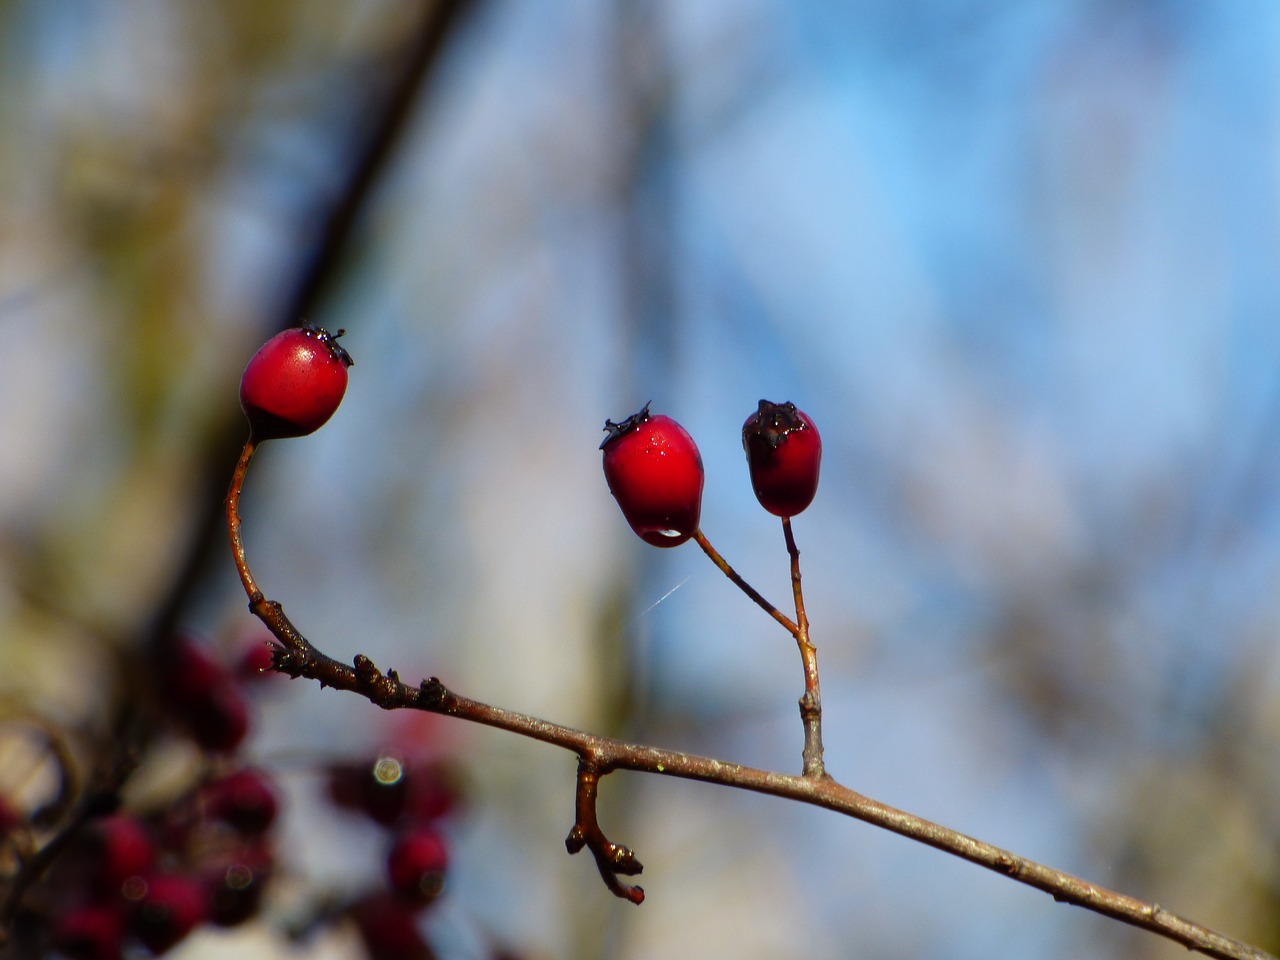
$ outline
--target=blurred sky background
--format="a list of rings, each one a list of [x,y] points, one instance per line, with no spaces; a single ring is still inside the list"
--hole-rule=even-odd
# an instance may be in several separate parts
[[[781,605],[789,591],[782,531],[753,501],[738,432],[760,398],[796,401],[821,427],[826,459],[817,502],[795,522],[823,684],[828,770],[855,790],[1280,951],[1280,457],[1280,8],[1274,2],[774,0],[478,2],[453,34],[314,320],[344,329],[356,363],[344,407],[314,438],[266,445],[250,476],[244,506],[248,555],[265,590],[322,649],[344,660],[361,651],[410,678],[434,674],[468,696],[589,729],[798,773],[800,668],[793,643],[690,546],[656,551],[631,536],[600,477],[600,427],[649,401],[692,431],[707,467],[703,530],[750,581]],[[89,722],[105,697],[94,665],[141,629],[193,532],[211,445],[226,444],[241,368],[262,340],[370,115],[370,92],[427,8],[402,1],[9,0],[0,3],[0,401],[0,696],[75,723]],[[898,838],[815,809],[680,781],[618,773],[602,786],[602,825],[644,861],[647,902],[637,910],[608,895],[588,858],[566,856],[575,759],[496,731],[439,723],[440,749],[464,756],[472,806],[457,830],[452,885],[428,926],[444,958],[481,958],[498,942],[532,958],[1175,958],[1186,951]],[[338,886],[378,870],[370,837],[327,815],[309,771],[322,758],[371,749],[394,721],[361,699],[297,682],[269,705],[252,756],[289,773],[291,866]],[[224,643],[251,628],[229,553],[220,542],[183,622]],[[259,929],[198,936],[174,956],[283,955],[282,942]],[[350,940],[313,942],[308,956],[351,956]]]

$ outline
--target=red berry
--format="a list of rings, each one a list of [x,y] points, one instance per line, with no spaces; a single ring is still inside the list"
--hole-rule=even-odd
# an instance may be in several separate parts
[[[435,955],[418,930],[414,907],[395,897],[385,894],[373,894],[350,907],[350,915],[356,925],[371,960],[431,960]]]
[[[206,895],[204,887],[194,879],[174,874],[154,874],[146,878],[145,890],[130,913],[130,926],[137,937],[154,955],[162,954],[182,940],[206,918]]]
[[[168,709],[202,748],[215,752],[231,752],[242,742],[249,729],[248,704],[228,669],[215,659],[193,638],[182,635],[160,649],[156,657],[155,677],[160,697]]]
[[[166,704],[181,713],[191,699],[207,698],[212,690],[229,682],[231,677],[225,667],[210,654],[202,643],[189,635],[179,635],[159,650],[155,660],[157,685],[159,694]]]
[[[252,845],[220,855],[202,869],[202,880],[208,899],[209,921],[217,926],[232,927],[242,924],[258,913],[266,884],[273,866],[273,858],[269,848],[261,845]]]
[[[245,767],[207,785],[204,789],[205,809],[209,817],[227,824],[244,836],[256,836],[265,833],[275,820],[279,806],[275,790],[269,778],[263,772]]]
[[[244,371],[240,388],[241,405],[250,423],[252,436],[258,440],[303,436],[314,432],[332,416],[343,398],[348,382],[347,368],[352,364],[351,356],[335,341],[344,331],[332,335],[322,328],[301,327],[284,330],[267,341],[250,360]]]
[[[791,517],[801,512],[812,502],[817,490],[822,450],[820,435],[812,420],[791,403],[777,404],[761,399],[757,410],[744,423],[742,436],[753,487],[758,500],[767,511],[781,517]]]
[[[601,445],[605,478],[628,523],[643,540],[655,546],[674,547],[688,540],[698,530],[704,474],[700,453],[692,438],[680,424],[665,415],[651,416],[647,406],[621,423],[606,420],[605,429],[610,433]]]
[[[274,639],[268,638],[252,639],[243,649],[235,665],[234,673],[237,680],[250,683],[277,678],[281,680],[288,679],[282,674],[276,673],[273,668],[277,651],[283,651],[283,647]]]
[[[448,861],[447,848],[441,834],[429,828],[410,829],[397,836],[389,852],[387,864],[388,875],[393,891],[417,903],[426,903],[436,898],[443,889],[444,875]]]
[[[75,960],[117,960],[121,957],[124,928],[123,915],[112,906],[104,903],[86,903],[72,908],[58,917],[53,930],[53,942],[59,953]]]
[[[410,776],[410,785],[406,808],[406,816],[418,822],[428,822],[440,819],[450,813],[458,803],[458,786],[453,776],[439,764],[434,765],[424,763],[413,767]]]
[[[24,826],[25,818],[7,797],[0,796],[0,841]]]
[[[143,822],[128,814],[115,814],[99,821],[93,826],[88,845],[93,872],[100,890],[114,894],[119,892],[126,882],[132,878],[148,873],[154,865],[157,855],[156,842],[151,831]]]
[[[192,737],[198,745],[208,751],[216,753],[232,753],[241,743],[249,731],[249,708],[246,700],[237,686],[229,682],[211,689],[204,697],[191,699],[182,714]]]
[[[389,826],[397,822],[405,811],[409,796],[409,788],[404,763],[394,756],[381,756],[371,762],[334,764],[328,771],[328,785],[330,798],[340,807],[363,812],[374,821],[384,826]]]

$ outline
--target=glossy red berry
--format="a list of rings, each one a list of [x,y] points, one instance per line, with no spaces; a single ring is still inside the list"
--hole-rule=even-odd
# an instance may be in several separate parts
[[[761,399],[757,410],[744,423],[742,435],[752,483],[757,499],[767,511],[781,517],[791,517],[801,512],[812,502],[817,490],[822,450],[821,440],[814,422],[790,402],[778,404]]]
[[[207,918],[207,897],[203,886],[194,879],[175,874],[154,874],[147,878],[145,885],[130,915],[130,927],[139,940],[155,955],[163,954],[186,937],[192,930]]]
[[[225,823],[244,836],[250,837],[264,834],[275,821],[279,807],[276,791],[267,775],[256,769],[244,768],[230,773],[206,786],[203,791],[205,810],[208,817]]]
[[[439,833],[429,828],[414,828],[401,833],[396,838],[388,854],[387,869],[391,888],[398,894],[418,903],[426,903],[436,898],[443,888],[444,875],[448,862],[448,854],[445,842]]]
[[[687,431],[676,421],[664,415],[651,416],[647,406],[618,424],[608,419],[605,425],[608,435],[602,444],[604,473],[608,486],[632,529],[646,542],[659,547],[674,547],[688,540],[698,529],[704,478],[703,464],[697,446]]]
[[[124,920],[122,913],[110,904],[94,902],[73,907],[58,917],[53,926],[53,943],[58,952],[74,960],[118,960],[123,956]]]
[[[351,906],[349,913],[363,941],[370,960],[431,960],[435,955],[422,936],[417,924],[416,907],[391,894],[372,894]]]
[[[250,423],[252,436],[257,440],[303,436],[314,432],[332,416],[343,398],[348,382],[347,368],[353,363],[348,352],[335,341],[344,331],[332,335],[322,328],[301,327],[284,330],[267,341],[251,358],[243,373],[240,389],[241,405]]]
[[[91,830],[87,847],[93,876],[98,889],[106,893],[116,894],[132,879],[151,872],[157,858],[157,844],[152,832],[140,819],[128,814],[114,814],[95,823]]]

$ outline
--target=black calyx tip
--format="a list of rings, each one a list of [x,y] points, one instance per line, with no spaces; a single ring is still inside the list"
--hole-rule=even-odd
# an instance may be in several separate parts
[[[350,354],[337,340],[346,334],[345,328],[339,328],[333,333],[309,320],[303,323],[303,329],[310,335],[314,336],[325,344],[333,358],[348,368],[354,365],[354,361]]]
[[[607,419],[603,428],[607,433],[607,435],[598,448],[602,449],[614,440],[624,435],[649,419],[649,408],[652,401],[648,401],[639,411],[619,422]]]
[[[800,419],[796,406],[791,402],[775,403],[761,398],[756,414],[751,417],[743,429],[743,443],[745,448],[751,443],[765,443],[771,449],[776,449],[792,431],[804,429],[804,422]]]

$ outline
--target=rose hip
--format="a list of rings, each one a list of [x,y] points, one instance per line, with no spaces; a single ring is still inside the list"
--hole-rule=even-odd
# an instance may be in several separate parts
[[[241,405],[249,421],[253,438],[257,440],[303,436],[314,432],[332,416],[344,396],[348,379],[347,369],[353,362],[348,352],[335,341],[344,331],[332,335],[322,328],[301,327],[284,330],[267,341],[251,358],[243,373],[240,390]]]
[[[631,527],[646,542],[659,547],[674,547],[688,540],[698,529],[704,478],[703,464],[697,446],[686,430],[674,420],[664,415],[651,416],[647,406],[618,424],[607,419],[605,427],[609,434],[601,445],[605,477],[610,490]]]
[[[432,828],[410,828],[397,836],[388,854],[387,869],[391,887],[398,894],[414,902],[424,904],[436,898],[442,890],[448,859],[447,847],[441,835]]]
[[[801,512],[812,502],[817,490],[822,450],[820,435],[812,420],[789,402],[778,404],[761,399],[757,410],[744,423],[742,434],[753,488],[758,500],[767,511],[781,517],[791,517]]]

